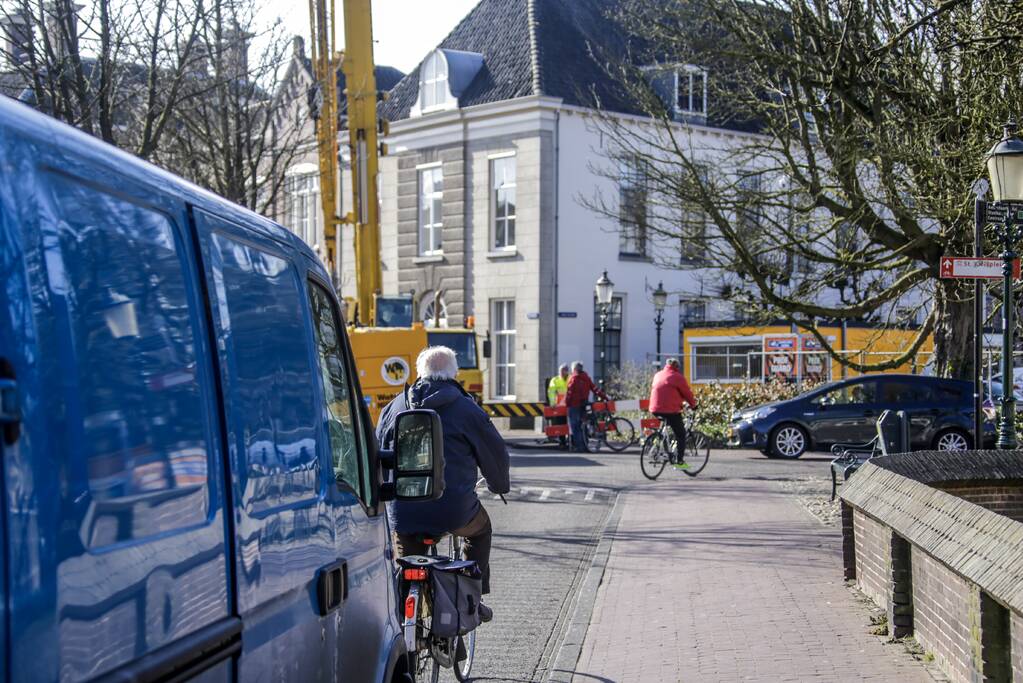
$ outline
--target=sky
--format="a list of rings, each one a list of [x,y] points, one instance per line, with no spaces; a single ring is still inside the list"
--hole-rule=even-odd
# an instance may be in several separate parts
[[[376,64],[394,66],[407,74],[420,62],[427,52],[438,44],[476,4],[479,0],[372,0],[374,42],[374,57]],[[263,13],[265,19],[272,20],[280,16],[289,33],[300,35],[309,40],[308,0],[267,0]],[[334,0],[340,18],[343,0]],[[342,28],[338,25],[339,47],[343,40]]]

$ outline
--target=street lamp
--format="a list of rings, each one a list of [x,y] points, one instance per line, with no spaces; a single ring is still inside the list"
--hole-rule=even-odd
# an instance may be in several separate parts
[[[595,293],[600,312],[601,354],[600,352],[601,366],[601,383],[603,384],[606,379],[607,361],[606,357],[607,319],[614,292],[614,283],[609,279],[605,270],[602,275],[595,284]]]
[[[668,294],[663,288],[663,283],[659,282],[657,289],[653,291],[652,296],[655,312],[655,316],[654,320],[656,328],[656,348],[657,360],[659,364],[661,352],[661,336],[663,321],[663,312],[666,306]]]
[[[1013,367],[1014,329],[1013,270],[1016,244],[1023,235],[1023,225],[1020,221],[1023,205],[1023,140],[1016,136],[1017,125],[1013,119],[1004,125],[1004,137],[989,150],[987,161],[995,207],[1005,212],[1001,223],[995,223],[996,235],[1002,246],[1003,301],[1002,378],[1003,391],[1001,416],[996,446],[1000,449],[1014,449],[1018,447],[1015,429],[1015,401],[1012,389],[1014,373]]]

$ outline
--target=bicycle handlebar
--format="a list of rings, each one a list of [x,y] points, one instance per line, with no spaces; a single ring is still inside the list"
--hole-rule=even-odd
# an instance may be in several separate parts
[[[486,483],[485,477],[480,477],[477,481],[474,488],[479,488],[480,485]],[[503,494],[496,494],[501,498],[502,502],[506,505],[508,504],[506,499],[505,499]]]

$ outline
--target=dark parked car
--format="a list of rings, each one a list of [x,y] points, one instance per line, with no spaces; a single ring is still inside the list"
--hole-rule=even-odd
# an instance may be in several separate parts
[[[965,381],[912,375],[881,374],[863,376],[830,383],[792,399],[752,408],[732,415],[731,445],[757,448],[769,457],[798,458],[807,450],[818,449],[837,443],[866,443],[876,435],[875,424],[880,413],[887,409],[906,411],[910,418],[910,436],[912,449],[964,450],[972,447],[973,386]],[[985,445],[994,440],[994,425],[985,421]]]

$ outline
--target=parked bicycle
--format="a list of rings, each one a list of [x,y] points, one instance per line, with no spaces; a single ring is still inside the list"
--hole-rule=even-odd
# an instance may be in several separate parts
[[[682,457],[682,462],[678,462],[675,436],[667,426],[665,421],[661,419],[659,427],[644,440],[640,458],[642,471],[645,477],[655,481],[668,464],[678,465],[685,474],[695,477],[704,469],[709,459],[710,451],[710,438],[695,428],[695,413],[687,410],[684,418],[686,429],[686,442]]]
[[[635,429],[631,421],[621,416],[616,416],[609,410],[607,402],[602,401],[588,405],[583,421],[583,425],[587,446],[591,451],[597,452],[603,444],[613,451],[620,452],[636,442]]]

